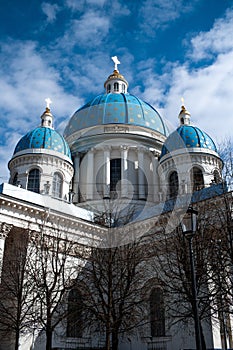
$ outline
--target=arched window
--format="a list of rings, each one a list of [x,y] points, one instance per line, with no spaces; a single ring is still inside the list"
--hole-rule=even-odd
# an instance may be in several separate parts
[[[169,179],[169,194],[170,198],[174,198],[177,197],[179,188],[179,184],[178,175],[176,171],[174,171],[170,174]]]
[[[111,91],[111,85],[109,83],[107,86],[107,93],[110,93]]]
[[[193,191],[197,191],[203,188],[204,188],[204,181],[203,174],[201,169],[197,167],[193,167],[192,170],[192,177]]]
[[[125,93],[125,84],[122,84],[122,92]]]
[[[57,198],[61,198],[62,196],[62,185],[63,181],[62,177],[59,173],[55,172],[53,176],[52,191],[52,196],[56,197]]]
[[[32,191],[38,193],[40,193],[40,173],[39,169],[32,169],[29,173],[28,177],[27,190]]]
[[[83,311],[82,295],[81,295],[80,291],[74,288],[70,290],[68,297],[68,302],[67,329],[67,337],[81,338],[83,333],[82,315]]]
[[[19,185],[18,184],[18,173],[15,173],[14,177],[13,178],[12,184],[15,186]]]
[[[221,178],[219,173],[218,170],[214,170],[214,174],[213,172],[214,176],[214,183],[218,184],[219,183],[221,182]]]
[[[116,82],[114,84],[114,91],[118,92],[119,90],[119,84],[120,83]]]
[[[165,318],[164,299],[163,292],[162,288],[158,286],[159,287],[155,287],[151,290],[150,297],[150,315],[151,335],[153,337],[160,337],[165,336]]]

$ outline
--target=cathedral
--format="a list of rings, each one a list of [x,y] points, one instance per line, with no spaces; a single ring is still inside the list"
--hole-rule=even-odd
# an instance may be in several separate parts
[[[117,57],[113,57],[114,69],[104,83],[104,92],[95,97],[77,110],[69,120],[62,135],[54,129],[54,116],[50,107],[51,101],[46,99],[47,106],[41,117],[40,125],[29,131],[19,140],[9,161],[9,182],[0,185],[0,269],[1,283],[8,279],[6,271],[9,266],[9,257],[16,256],[19,250],[30,252],[27,247],[44,232],[51,242],[58,232],[72,243],[68,268],[72,268],[72,263],[83,265],[75,255],[75,250],[79,246],[85,247],[86,255],[90,254],[91,249],[100,245],[105,249],[126,245],[139,240],[146,234],[152,230],[158,217],[171,213],[177,208],[187,209],[192,202],[197,203],[204,199],[211,200],[215,188],[215,195],[221,195],[222,171],[223,163],[213,140],[206,132],[193,125],[191,115],[183,103],[180,112],[174,114],[174,122],[178,118],[179,125],[175,131],[171,131],[163,118],[155,108],[135,95],[130,94],[127,80],[119,71]],[[121,335],[118,346],[119,350],[164,350],[195,349],[194,327],[190,324],[183,328],[178,324],[170,326],[166,316],[166,306],[162,312],[156,312],[160,322],[155,323],[151,316],[163,303],[155,282],[153,271],[146,269],[144,282],[152,296],[145,307],[147,314],[144,319],[144,325],[138,332],[134,329],[133,335]],[[72,317],[68,314],[53,329],[51,349],[106,349],[103,337],[93,335],[82,329],[81,325],[71,327]],[[18,341],[20,350],[45,350],[46,336],[42,326],[32,329],[19,331]],[[212,321],[211,314],[204,330],[207,349],[222,349],[222,339],[218,323]],[[15,333],[13,328],[8,332],[1,331],[0,350],[15,350]],[[61,301],[69,306],[73,291],[67,289]],[[109,232],[115,232],[112,236],[105,239]]]

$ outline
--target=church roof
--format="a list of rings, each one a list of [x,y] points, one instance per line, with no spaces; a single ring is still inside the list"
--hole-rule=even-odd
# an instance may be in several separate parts
[[[211,137],[197,127],[190,125],[181,125],[172,133],[169,136],[166,140],[162,148],[161,158],[167,154],[176,150],[184,148],[195,148],[206,149],[217,152],[217,149],[215,144]]]
[[[65,155],[71,158],[71,155],[69,147],[63,136],[53,129],[46,127],[40,126],[29,132],[21,138],[15,148],[14,153],[15,154],[18,152],[28,149],[44,149],[56,151]]]
[[[65,130],[64,135],[66,138],[77,131],[93,126],[111,124],[121,124],[141,126],[158,132],[166,136],[168,135],[168,130],[158,111],[150,105],[133,95],[121,92],[122,93],[109,93],[101,94],[94,98],[92,100],[76,111],[70,120]]]

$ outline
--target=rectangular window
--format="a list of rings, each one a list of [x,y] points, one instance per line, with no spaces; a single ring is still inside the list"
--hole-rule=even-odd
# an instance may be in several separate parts
[[[121,179],[121,159],[111,159],[110,162],[110,191],[112,192],[116,192],[117,188],[117,184]]]

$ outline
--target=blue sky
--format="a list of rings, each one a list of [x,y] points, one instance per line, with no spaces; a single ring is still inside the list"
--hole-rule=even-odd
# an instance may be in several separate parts
[[[103,85],[108,75],[112,73],[114,66],[110,56],[117,55],[120,61],[119,70],[129,82],[129,92],[150,103],[173,125],[177,126],[182,96],[186,106],[191,113],[193,122],[209,134],[218,143],[231,136],[233,125],[233,0],[227,0],[76,0],[43,1],[35,0],[0,0],[0,111],[0,156],[1,182],[8,180],[7,164],[20,137],[40,124],[40,116],[45,108],[45,98],[49,96],[52,101],[51,109],[55,119],[55,128],[62,132],[71,115],[88,100],[104,91]]]

